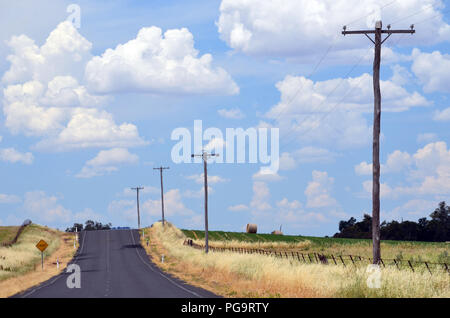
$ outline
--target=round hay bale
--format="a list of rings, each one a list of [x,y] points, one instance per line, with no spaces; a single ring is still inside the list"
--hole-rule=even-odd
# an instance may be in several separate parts
[[[283,235],[283,233],[281,231],[277,230],[274,231],[270,234],[277,235]]]
[[[256,234],[257,232],[257,225],[255,224],[247,224],[246,232],[249,233]]]

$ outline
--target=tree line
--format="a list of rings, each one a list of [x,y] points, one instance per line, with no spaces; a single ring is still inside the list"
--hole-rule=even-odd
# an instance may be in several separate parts
[[[450,241],[450,208],[444,201],[439,203],[439,207],[437,208],[429,215],[431,219],[425,217],[421,218],[416,222],[410,221],[404,221],[400,222],[396,221],[387,222],[385,221],[380,224],[380,234],[382,240],[394,240],[417,241],[428,241],[439,242]],[[370,239],[372,236],[372,216],[364,214],[363,218],[359,223],[355,218],[351,217],[348,221],[339,221],[339,232],[334,235],[335,238],[359,238]]]
[[[66,229],[66,232],[75,232],[75,231],[79,232],[83,230],[87,231],[100,230],[107,230],[111,229],[112,225],[111,223],[103,224],[100,222],[95,221],[91,220],[87,220],[84,225],[80,223],[74,223],[74,225],[73,226]]]

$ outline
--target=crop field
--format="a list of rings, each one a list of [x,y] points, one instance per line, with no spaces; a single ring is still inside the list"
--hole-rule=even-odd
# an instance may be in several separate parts
[[[235,232],[209,231],[210,246],[221,247],[260,248],[269,250],[286,251],[315,252],[324,254],[343,255],[353,255],[367,258],[372,256],[372,241],[367,239],[352,239],[281,235],[263,234],[254,234]],[[423,242],[401,241],[393,241],[383,240],[381,244],[382,257],[389,259],[406,260],[422,262],[450,263],[450,244],[443,242]],[[204,244],[204,231],[183,229],[183,234],[198,244]]]

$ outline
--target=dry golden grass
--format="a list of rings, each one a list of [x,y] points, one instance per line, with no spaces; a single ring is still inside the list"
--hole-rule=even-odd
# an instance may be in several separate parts
[[[152,255],[154,261],[163,269],[194,285],[208,289],[220,295],[228,297],[450,297],[450,275],[443,273],[437,273],[432,276],[426,272],[420,273],[414,273],[406,271],[399,271],[393,268],[382,269],[381,289],[370,289],[366,283],[368,276],[365,268],[344,267],[331,265],[305,264],[294,261],[255,254],[251,255],[228,252],[210,252],[207,256],[203,251],[182,245],[185,237],[181,231],[169,224],[163,229],[161,223],[156,223],[146,232],[150,237],[151,245],[145,249]],[[162,254],[166,255],[163,265],[160,260]],[[146,246],[144,238],[143,245]]]
[[[9,243],[15,236],[19,228],[18,226],[0,226],[0,246],[2,242],[3,243]]]
[[[73,234],[61,232],[36,225],[30,225],[23,233],[16,244],[11,247],[0,247],[0,264],[4,270],[0,270],[0,298],[8,297],[18,293],[45,281],[58,274],[66,268],[67,264],[73,257],[75,250],[73,247]],[[44,254],[44,270],[41,269],[41,259],[40,252],[35,246],[40,239],[44,239],[49,245]],[[56,262],[57,258],[61,266],[57,269]]]
[[[230,247],[239,248],[254,249],[275,250],[279,251],[281,250],[285,251],[296,250],[296,251],[303,250],[307,250],[312,246],[311,242],[307,240],[299,242],[252,242],[233,240],[224,240],[218,241],[210,240],[210,246],[222,248],[232,248]],[[194,243],[202,245],[205,242],[202,240],[197,240],[199,239],[195,240],[194,239]]]

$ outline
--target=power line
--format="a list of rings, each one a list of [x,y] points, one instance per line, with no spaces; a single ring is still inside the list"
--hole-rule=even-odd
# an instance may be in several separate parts
[[[347,26],[352,25],[352,24],[357,22],[365,18],[366,18],[372,14],[373,12],[370,13],[357,19],[352,21],[352,22],[346,24]],[[380,7],[380,11],[381,10],[395,3],[396,2],[398,1],[396,0],[394,0]]]
[[[418,22],[415,22],[411,25],[418,25],[426,21],[439,17],[441,17],[441,15],[445,13],[450,12],[450,8],[449,10],[445,11],[431,17],[425,19]],[[397,40],[391,47],[393,47],[397,46],[402,39],[404,39],[404,38],[406,34],[401,34],[399,38]],[[338,133],[342,133],[344,131],[341,129],[336,128],[338,127],[333,127],[333,131]],[[425,10],[426,9],[422,9],[420,12]],[[350,110],[346,111],[348,112],[352,111]],[[311,130],[308,132],[307,132],[308,134]],[[412,16],[411,14],[410,16]]]
[[[332,44],[329,46],[316,64],[312,71],[307,75],[306,74],[306,78],[310,78],[311,77],[315,74],[317,70],[322,63],[336,44],[338,36],[338,34],[336,34],[332,41]],[[304,86],[303,83],[298,89],[293,96],[285,105],[285,109],[280,111],[277,116],[276,118],[272,118],[273,121],[277,121],[302,90]],[[353,23],[358,21],[371,15],[372,13],[372,12],[359,18],[353,21],[346,25],[354,24]],[[394,0],[380,7],[380,10],[393,4],[398,0]]]
[[[429,5],[414,13],[399,19],[394,22],[395,23],[402,21],[409,17],[414,16],[422,12],[432,5]],[[441,15],[447,12],[450,12],[450,10],[448,10],[433,16],[412,24],[413,25],[417,25],[426,21],[430,20],[434,18],[441,17]],[[320,118],[318,122],[325,118],[338,106],[343,102],[344,98],[342,98],[341,101],[334,106],[331,111],[325,114]],[[360,59],[352,68],[347,74],[350,74],[357,65],[359,65],[363,58]],[[403,38],[405,34],[402,34],[393,46],[396,46]],[[291,143],[296,137],[289,139],[287,143],[284,143],[284,147],[285,146]],[[331,94],[328,94],[320,106],[326,101]],[[310,128],[306,133],[310,133],[314,128]],[[382,7],[386,7],[396,1],[392,2]],[[338,86],[340,86],[343,80],[342,78]],[[306,119],[300,123],[300,125],[304,123]],[[349,90],[351,91],[355,88],[353,87]],[[289,132],[292,131],[292,128],[287,131]],[[357,21],[357,20],[350,22],[353,23]],[[349,92],[344,94],[347,96]],[[333,89],[333,92],[338,88]],[[342,130],[338,131],[342,133]],[[343,76],[347,77],[348,75]],[[371,48],[368,49],[371,50]]]
[[[315,114],[315,111],[320,109],[320,108],[328,99],[342,84],[346,79],[356,68],[356,67],[360,65],[362,61],[369,53],[372,49],[373,48],[369,48],[366,52],[366,54],[362,55],[356,64],[354,64],[346,74],[341,78],[339,82],[327,95],[318,106],[314,107],[312,111],[313,114]],[[327,112],[325,114],[319,121],[324,118],[336,108],[340,103],[341,102],[339,102]],[[305,115],[305,117],[301,122],[297,123],[297,126],[301,126],[309,117]],[[295,135],[294,137],[288,140],[284,145],[285,146],[295,140]],[[350,91],[349,91],[343,96],[345,97],[347,96]],[[288,131],[288,132],[292,131],[292,125],[291,127]],[[354,87],[350,89],[352,90]],[[341,101],[343,100],[342,98]],[[312,115],[309,116],[311,117]]]
[[[340,134],[343,133],[343,129],[339,128],[338,128],[335,126],[331,126],[331,129],[332,127],[334,133]],[[332,108],[334,109],[338,107],[344,100],[348,93],[346,93],[344,97]],[[405,34],[401,34],[397,41],[396,42],[393,46],[397,46],[400,41],[400,40],[404,38]],[[311,129],[305,133],[303,134],[305,135],[311,132],[313,130]],[[350,91],[353,91],[357,85],[353,86]],[[344,112],[350,113],[352,110],[348,110]],[[356,83],[358,84],[361,82],[362,78]],[[330,114],[328,114],[324,117],[326,117]],[[324,119],[323,117],[322,119]]]
[[[393,22],[391,22],[391,24],[395,24],[401,21],[403,21],[413,16],[415,16],[421,13],[429,8],[431,8],[435,5],[434,4],[430,4],[424,7],[420,10],[414,13],[407,16],[401,18]]]
[[[419,21],[420,22],[413,23],[416,25],[420,24],[427,21],[438,17],[442,17],[445,13],[449,13],[450,12],[450,8],[449,10],[444,11],[431,17],[429,17]]]

